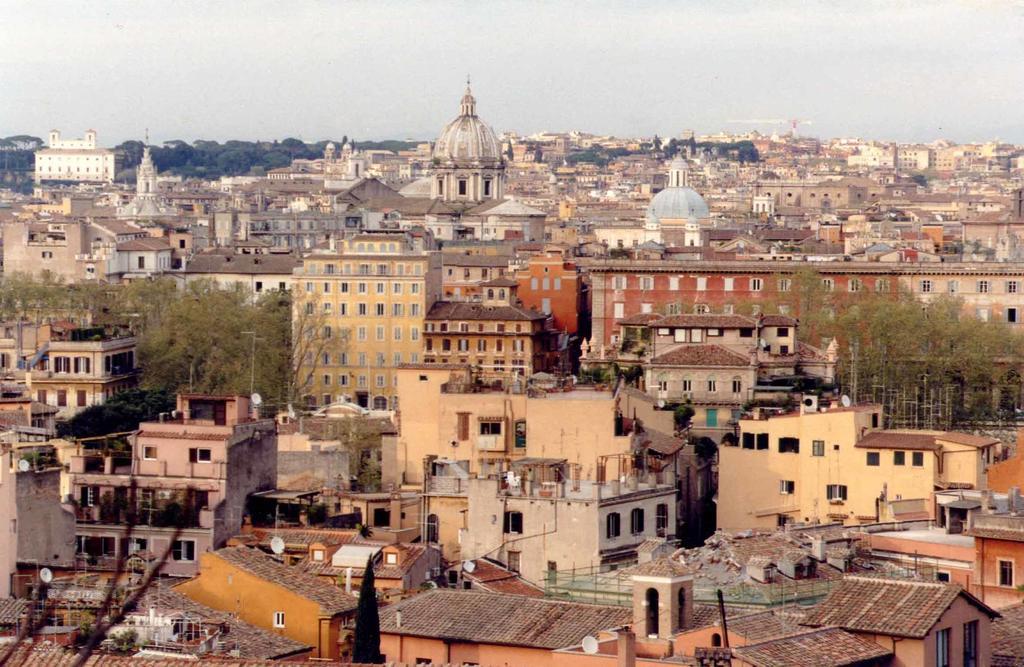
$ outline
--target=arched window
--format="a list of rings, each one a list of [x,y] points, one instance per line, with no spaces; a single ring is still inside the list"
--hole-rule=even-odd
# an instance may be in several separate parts
[[[613,512],[606,517],[606,538],[611,539],[619,537],[621,532],[621,519],[619,513]]]
[[[438,543],[439,525],[439,517],[435,514],[429,514],[426,521],[426,541],[429,543]]]
[[[494,290],[492,289],[488,289],[487,295],[489,300],[494,298]]]
[[[376,410],[387,410],[388,404],[387,397],[383,396],[376,396],[373,400],[373,408]]]
[[[714,633],[711,638],[712,647],[722,647],[722,636],[718,633]]]
[[[659,595],[657,590],[653,588],[648,588],[645,596],[646,606],[646,623],[645,634],[649,637],[659,635]]]
[[[686,629],[686,588],[680,588],[677,595],[678,606],[677,615],[677,628],[680,630]]]

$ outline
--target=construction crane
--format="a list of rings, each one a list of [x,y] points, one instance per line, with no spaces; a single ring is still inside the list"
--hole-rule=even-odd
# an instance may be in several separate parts
[[[808,125],[813,124],[813,121],[806,119],[800,119],[795,118],[791,119],[752,119],[728,120],[727,123],[759,125],[789,125],[792,136],[797,136],[797,129],[799,125]]]

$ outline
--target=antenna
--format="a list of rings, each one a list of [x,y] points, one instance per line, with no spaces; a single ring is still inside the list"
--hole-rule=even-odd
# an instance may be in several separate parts
[[[462,562],[462,570],[467,573],[471,574],[475,571],[476,567],[475,562],[467,560]]]
[[[849,396],[844,394],[841,397],[840,401],[843,407],[849,408],[852,404],[852,400]]]
[[[271,541],[271,549],[273,553],[279,555],[283,553],[285,549],[285,543],[283,539],[278,536],[274,536]]]
[[[48,568],[44,567],[39,572],[39,577],[42,582],[48,584],[53,581],[53,575],[52,571]]]
[[[254,407],[258,407],[263,404],[263,399],[259,393],[252,393],[250,398],[251,403]]]
[[[582,649],[587,654],[596,654],[600,648],[597,640],[594,636],[588,635],[583,638],[582,643]]]
[[[26,459],[20,459],[18,463],[18,468],[20,472],[26,472],[30,470],[31,466],[30,462]]]

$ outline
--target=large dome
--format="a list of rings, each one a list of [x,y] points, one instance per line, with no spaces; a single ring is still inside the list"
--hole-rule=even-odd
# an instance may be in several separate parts
[[[462,99],[460,114],[444,127],[438,138],[433,151],[433,157],[442,161],[469,162],[500,162],[502,157],[499,142],[493,130],[476,115],[475,100],[468,86]]]
[[[694,190],[688,187],[669,187],[658,193],[652,200],[647,209],[647,219],[656,222],[666,219],[677,219],[700,220],[710,218],[709,207],[703,198]]]

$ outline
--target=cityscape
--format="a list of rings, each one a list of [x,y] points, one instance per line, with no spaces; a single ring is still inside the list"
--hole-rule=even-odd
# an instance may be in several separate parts
[[[459,667],[841,667],[1008,667],[1024,665],[1024,92],[1024,8],[1018,2],[880,3],[479,3],[190,3],[85,6],[0,0],[0,91],[0,358],[0,624],[0,666],[267,665],[279,663]]]

